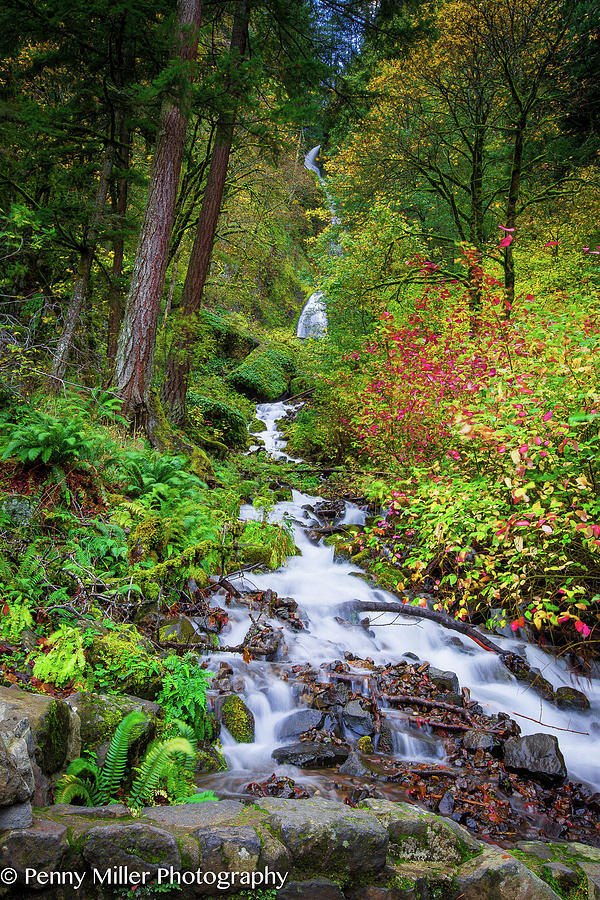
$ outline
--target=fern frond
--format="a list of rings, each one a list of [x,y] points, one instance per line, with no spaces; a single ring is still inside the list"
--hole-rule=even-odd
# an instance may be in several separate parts
[[[74,798],[84,799],[84,805],[92,807],[94,804],[90,791],[84,781],[74,775],[65,774],[57,784],[55,791],[55,803],[59,804],[61,803],[70,804]]]
[[[161,778],[166,776],[171,759],[183,756],[195,758],[195,752],[190,742],[183,738],[174,738],[162,742],[150,750],[139,769],[138,774],[132,786],[128,802],[133,806],[141,806],[144,801],[150,799],[156,789]]]
[[[99,768],[93,761],[80,757],[71,762],[67,768],[66,774],[70,776],[86,777],[91,778],[94,782],[98,779],[100,772]]]
[[[106,759],[98,780],[98,796],[100,804],[107,804],[122,782],[125,772],[129,748],[139,735],[146,721],[146,717],[140,710],[134,710],[125,716],[115,731],[109,747]]]

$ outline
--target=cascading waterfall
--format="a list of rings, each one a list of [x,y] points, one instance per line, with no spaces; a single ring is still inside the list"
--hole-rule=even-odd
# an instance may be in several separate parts
[[[326,309],[323,300],[323,294],[320,290],[310,295],[301,312],[298,321],[296,332],[297,337],[304,339],[311,337],[321,337],[326,331],[328,322]],[[316,163],[316,159],[320,150],[319,144],[305,155],[304,164],[307,169],[316,173],[323,186],[323,181],[320,170]],[[329,195],[325,190],[332,214],[332,221],[337,221]]]
[[[600,788],[600,756],[595,752],[599,736],[600,688],[596,679],[582,685],[592,705],[587,712],[560,710],[514,679],[495,655],[433,622],[403,617],[401,624],[392,624],[393,614],[383,615],[370,630],[336,620],[336,609],[341,602],[395,599],[364,581],[358,568],[349,562],[333,561],[333,548],[310,540],[304,529],[316,520],[309,509],[322,498],[295,491],[291,501],[277,503],[269,515],[270,521],[290,521],[301,556],[292,557],[278,571],[240,576],[235,583],[239,590],[272,589],[281,597],[293,597],[305,613],[307,629],[298,632],[283,626],[286,650],[276,662],[244,661],[238,654],[220,653],[208,662],[213,671],[225,660],[244,684],[239,692],[257,720],[255,744],[236,744],[224,728],[222,745],[231,771],[202,781],[203,786],[234,792],[249,782],[263,779],[275,772],[302,780],[296,767],[277,766],[271,757],[274,748],[297,739],[284,740],[279,736],[282,723],[293,712],[302,708],[299,687],[289,675],[293,665],[310,663],[313,668],[342,659],[348,650],[361,659],[369,657],[377,664],[395,663],[408,652],[438,668],[453,671],[489,715],[503,711],[516,716],[523,734],[546,731],[557,736],[572,779]],[[508,637],[496,637],[497,644],[523,655],[555,686],[577,686],[567,665],[536,647]],[[441,740],[394,725],[392,716],[387,723],[394,728],[394,755],[401,760],[443,760]],[[267,427],[259,434],[270,457],[291,460],[276,422],[299,406],[288,402],[258,405],[257,416]],[[228,607],[232,630],[219,638],[224,646],[241,643],[251,623],[247,607],[233,600]],[[344,521],[363,523],[365,514],[356,505],[346,502]],[[260,513],[250,504],[241,509],[242,519],[260,518]],[[325,779],[311,774],[303,780],[321,787]],[[281,620],[266,619],[275,629],[282,628]],[[364,677],[364,672],[356,672],[357,686]],[[326,669],[321,681],[327,681]]]

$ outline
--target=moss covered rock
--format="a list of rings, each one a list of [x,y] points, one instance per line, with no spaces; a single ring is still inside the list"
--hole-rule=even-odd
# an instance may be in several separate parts
[[[252,713],[241,698],[235,694],[230,694],[217,700],[215,704],[215,713],[218,718],[238,743],[253,743],[255,738],[255,721]]]
[[[96,753],[99,764],[104,763],[110,742],[118,725],[127,714],[135,710],[141,710],[147,719],[133,746],[133,756],[142,751],[155,736],[157,721],[162,709],[158,704],[135,697],[124,695],[104,695],[91,692],[77,692],[67,699],[68,704],[80,717],[81,743],[82,751]]]
[[[86,652],[88,661],[94,668],[98,667],[103,670],[104,678],[113,687],[121,692],[145,699],[154,699],[160,691],[162,684],[161,676],[162,666],[159,658],[150,653],[143,640],[134,628],[128,632],[122,631],[96,635]]]
[[[244,416],[236,409],[226,403],[206,397],[198,397],[189,411],[190,421],[202,421],[226,446],[238,448],[246,447],[248,433]]]
[[[256,348],[227,378],[228,383],[251,399],[262,401],[274,401],[280,398],[289,391],[290,382],[295,373],[295,365],[292,353],[288,348],[280,345],[270,345]]]

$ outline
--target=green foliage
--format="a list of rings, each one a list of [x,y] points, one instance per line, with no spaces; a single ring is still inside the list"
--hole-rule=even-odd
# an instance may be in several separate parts
[[[98,441],[96,436],[91,435],[82,417],[72,417],[66,420],[47,414],[31,410],[23,422],[13,427],[2,449],[2,459],[17,458],[24,466],[32,466],[41,463],[50,467],[63,468],[77,466],[96,458],[98,454]]]
[[[47,638],[45,644],[51,648],[47,654],[37,656],[33,669],[34,676],[44,681],[48,681],[61,686],[82,676],[86,665],[82,634],[79,629],[62,624],[58,630]]]
[[[246,421],[243,415],[235,409],[225,403],[205,397],[197,397],[188,393],[188,420],[196,426],[204,426],[209,428],[213,436],[221,440],[230,447],[245,448],[247,441],[247,434]]]
[[[199,667],[197,658],[192,653],[181,657],[170,655],[163,660],[164,672],[162,679],[162,687],[157,699],[165,711],[167,722],[181,719],[190,726],[195,737],[199,742],[211,737],[211,727],[206,710],[206,691],[213,674]]]
[[[238,390],[253,399],[264,401],[274,401],[283,396],[288,390],[290,379],[296,372],[295,362],[291,351],[287,348],[279,345],[259,347],[249,355],[240,366],[233,371],[227,378],[228,382]]]

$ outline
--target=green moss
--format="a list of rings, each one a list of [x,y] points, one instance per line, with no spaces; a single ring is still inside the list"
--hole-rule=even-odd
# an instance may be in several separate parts
[[[237,695],[233,694],[226,697],[221,708],[221,715],[222,721],[236,741],[239,743],[253,743],[255,736],[255,727],[254,718],[241,699]]]
[[[251,353],[238,368],[227,377],[228,383],[250,398],[262,401],[275,401],[288,392],[291,378],[295,372],[295,365],[291,351],[287,348],[280,345],[268,345],[259,348]]]
[[[52,773],[61,768],[66,758],[69,732],[70,728],[70,714],[67,705],[63,702],[59,703],[53,700],[44,719],[44,723],[38,735],[37,740],[38,745],[41,749],[37,760],[43,772]]]

